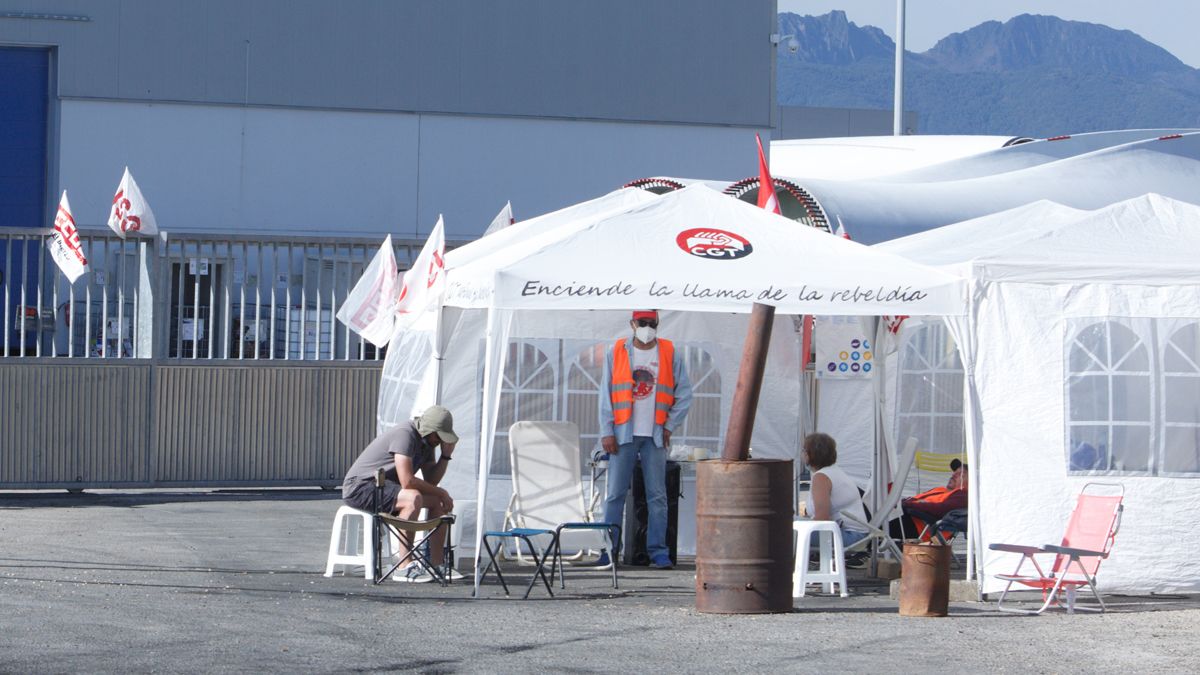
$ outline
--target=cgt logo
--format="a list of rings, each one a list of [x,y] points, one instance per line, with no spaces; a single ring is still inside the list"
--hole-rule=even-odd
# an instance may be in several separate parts
[[[677,237],[677,244],[681,249],[690,254],[702,258],[718,260],[730,260],[744,257],[750,255],[754,249],[748,240],[734,233],[722,230],[701,228],[695,228],[681,232]]]

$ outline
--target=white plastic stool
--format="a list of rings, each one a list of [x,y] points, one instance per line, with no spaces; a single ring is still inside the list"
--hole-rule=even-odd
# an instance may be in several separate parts
[[[804,597],[807,583],[822,583],[824,592],[830,594],[834,593],[834,584],[840,584],[840,597],[848,597],[844,560],[844,548],[840,530],[836,522],[801,519],[796,519],[792,525],[797,536],[794,574],[793,597]],[[818,534],[820,553],[820,565],[817,571],[809,570],[809,560],[810,544],[813,532]],[[830,537],[825,537],[822,533],[829,533]]]
[[[342,504],[335,515],[324,577],[333,577],[337,565],[363,566],[365,579],[373,581],[375,576],[374,553],[374,539],[371,535],[374,515]],[[384,539],[383,557],[390,556],[392,551],[397,550],[394,535]],[[347,523],[356,518],[360,520],[358,539],[352,539]],[[353,553],[354,550],[362,550],[359,554]]]

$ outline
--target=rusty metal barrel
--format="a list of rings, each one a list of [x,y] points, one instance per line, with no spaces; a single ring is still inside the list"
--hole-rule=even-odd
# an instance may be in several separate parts
[[[792,594],[793,551],[792,460],[710,460],[697,464],[697,502],[696,607],[700,612],[733,614],[787,612],[793,609]]]

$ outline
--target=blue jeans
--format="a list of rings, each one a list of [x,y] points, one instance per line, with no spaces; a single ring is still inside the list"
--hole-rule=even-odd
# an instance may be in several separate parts
[[[669,555],[666,539],[668,513],[666,487],[666,463],[668,452],[665,448],[656,447],[651,437],[635,436],[630,443],[620,445],[617,454],[609,456],[603,521],[622,525],[626,495],[631,485],[633,471],[640,457],[648,508],[647,537],[646,547],[648,556],[653,560],[657,557]],[[623,531],[622,537],[634,535]]]

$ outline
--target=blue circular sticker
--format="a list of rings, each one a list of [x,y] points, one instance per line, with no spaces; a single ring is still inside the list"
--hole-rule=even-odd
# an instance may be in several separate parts
[[[864,363],[862,367],[864,373],[865,372],[870,372],[870,371],[872,367],[870,363]]]
[[[860,357],[860,353],[857,351],[851,353],[851,359],[857,361]]]
[[[841,363],[839,364],[838,365],[838,369],[842,372],[846,372],[849,366],[845,363]]]
[[[869,340],[864,339],[861,346],[864,350],[868,350],[871,349],[870,345]]]

